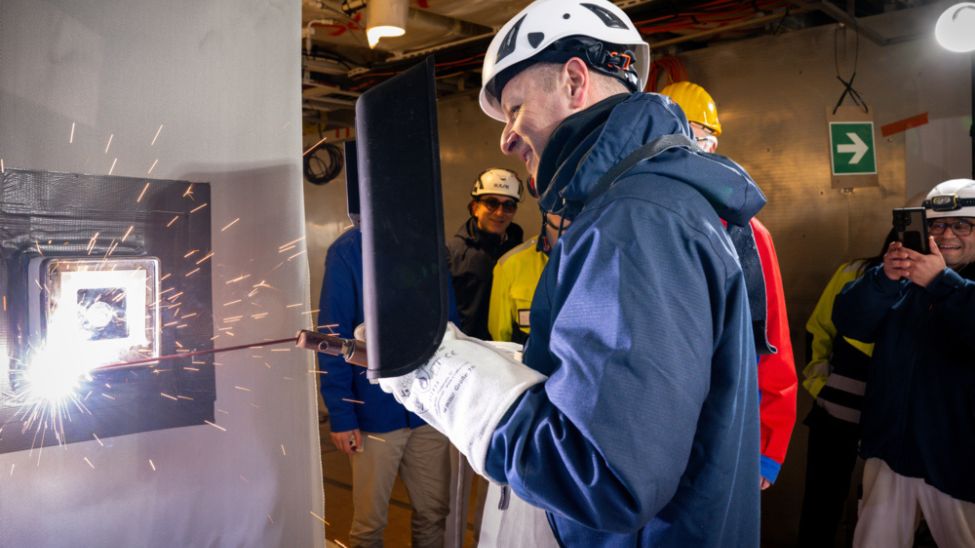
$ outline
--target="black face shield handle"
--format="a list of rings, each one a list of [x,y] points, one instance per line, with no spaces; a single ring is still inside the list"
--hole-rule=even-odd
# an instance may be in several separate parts
[[[432,357],[442,339],[448,319],[447,262],[443,223],[433,57],[428,57],[425,61],[364,93],[356,102],[356,118],[359,188],[363,239],[364,295],[367,346],[369,355],[368,376],[372,378],[400,376],[413,371]]]

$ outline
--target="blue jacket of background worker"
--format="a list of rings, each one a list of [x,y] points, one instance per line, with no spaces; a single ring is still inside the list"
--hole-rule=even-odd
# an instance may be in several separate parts
[[[332,432],[342,432],[357,429],[367,432],[383,433],[407,427],[414,428],[425,425],[425,421],[408,411],[389,394],[384,393],[379,386],[370,383],[363,368],[346,363],[342,358],[318,353],[320,371],[326,374],[321,375],[321,392],[328,409]],[[359,228],[355,227],[340,235],[328,249],[325,262],[325,272],[319,306],[318,325],[335,325],[331,331],[342,337],[352,338],[355,327],[364,322],[363,299],[362,235]],[[458,325],[460,321],[452,288],[448,287],[450,320]]]
[[[863,458],[880,458],[896,473],[906,477],[923,478],[926,483],[956,499],[975,503],[975,369],[975,264],[957,271],[947,268],[923,288],[906,280],[890,281],[879,264],[853,283],[848,284],[835,300],[832,321],[841,332],[864,342],[875,343],[861,417],[862,433],[860,451]]]
[[[744,277],[734,248],[720,219],[742,226],[764,205],[765,198],[742,168],[722,157],[676,147],[636,166],[600,195],[591,195],[600,177],[636,149],[664,134],[690,135],[681,110],[661,95],[639,93],[612,97],[563,121],[551,138],[583,116],[590,118],[574,152],[560,164],[551,189],[542,196],[542,209],[555,209],[561,199],[585,204],[555,246],[535,293],[531,311],[531,331],[523,362],[550,378],[522,395],[496,429],[487,456],[487,474],[510,484],[519,496],[549,511],[549,520],[563,546],[607,546],[738,547],[759,545],[759,416],[756,357]],[[594,122],[592,109],[606,111]]]

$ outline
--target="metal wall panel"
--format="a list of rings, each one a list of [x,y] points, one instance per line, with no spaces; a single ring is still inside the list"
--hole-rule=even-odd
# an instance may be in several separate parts
[[[6,0],[0,3],[0,156],[9,167],[210,182],[212,299],[199,304],[214,307],[216,347],[288,336],[308,325],[308,270],[301,240],[285,253],[278,246],[304,236],[300,166],[300,3],[296,0],[175,0],[171,2]],[[0,455],[0,546],[320,546],[324,543],[323,496],[311,353],[266,348],[222,354],[216,360],[216,424],[164,430]]]

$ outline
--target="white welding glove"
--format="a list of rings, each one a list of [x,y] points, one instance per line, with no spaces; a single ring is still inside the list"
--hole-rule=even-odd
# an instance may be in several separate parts
[[[452,444],[466,456],[475,472],[484,476],[486,455],[492,436],[500,420],[521,394],[531,387],[544,381],[547,377],[515,360],[511,353],[518,345],[497,348],[490,343],[466,336],[453,323],[448,323],[444,337],[438,349],[429,362],[411,373],[399,377],[379,379],[379,384],[385,392],[393,394],[396,400],[448,437]]]

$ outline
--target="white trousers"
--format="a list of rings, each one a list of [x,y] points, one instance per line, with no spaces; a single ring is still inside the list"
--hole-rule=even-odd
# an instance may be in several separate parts
[[[558,543],[555,538],[544,510],[533,506],[517,496],[512,490],[508,489],[508,505],[506,509],[499,509],[499,502],[501,498],[501,486],[490,482],[482,516],[480,536],[477,543],[478,548],[519,548],[523,547],[540,548],[558,548]]]
[[[963,501],[950,496],[925,483],[923,479],[906,477],[895,473],[882,459],[872,458],[865,462],[863,481],[863,498],[853,544],[855,548],[908,548],[912,547],[915,531],[922,516],[939,548],[975,548],[975,503]]]

